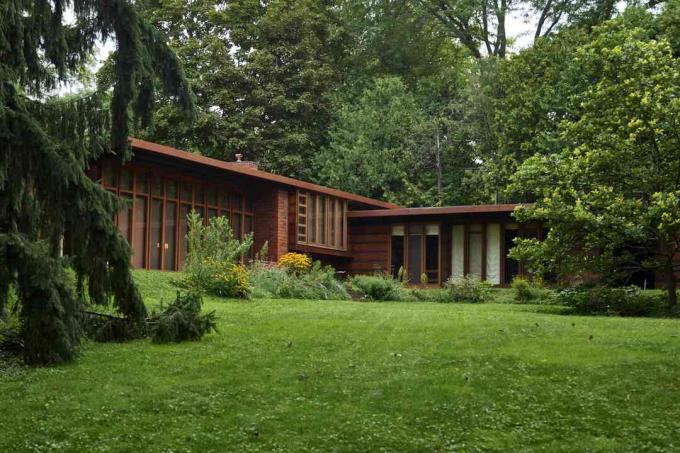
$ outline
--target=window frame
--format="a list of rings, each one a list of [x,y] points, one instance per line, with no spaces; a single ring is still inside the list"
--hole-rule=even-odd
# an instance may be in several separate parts
[[[388,255],[388,269],[395,274],[398,273],[398,269],[392,269],[393,258],[392,253],[392,238],[395,236],[403,237],[403,252],[402,261],[404,270],[404,274],[408,279],[409,271],[409,267],[408,263],[409,257],[409,242],[412,240],[410,236],[417,236],[420,243],[420,251],[418,281],[414,282],[407,281],[408,285],[423,286],[419,277],[423,274],[434,269],[427,269],[427,236],[436,236],[427,233],[429,226],[436,226],[438,231],[437,235],[437,277],[435,281],[428,281],[427,286],[437,286],[441,285],[443,271],[442,258],[442,222],[405,222],[390,225]],[[421,233],[417,235],[412,235],[410,230],[414,228],[422,228]],[[399,227],[403,228],[402,234],[394,235],[394,229]]]
[[[348,204],[347,200],[315,192],[299,190],[296,192],[295,225],[295,238],[296,244],[318,248],[343,251],[347,251],[347,218]],[[313,215],[309,210],[311,206],[315,209]]]
[[[241,231],[238,239],[242,239],[246,234],[253,231],[246,231],[246,226],[251,225],[254,231],[255,225],[254,200],[246,193],[228,184],[220,184],[214,181],[205,182],[202,180],[175,173],[169,173],[152,166],[133,164],[120,165],[105,159],[99,166],[99,183],[107,190],[118,196],[129,197],[132,201],[130,208],[131,223],[130,243],[134,253],[135,236],[137,232],[135,226],[136,222],[135,205],[138,198],[146,199],[146,222],[144,228],[145,241],[143,255],[144,269],[151,269],[151,212],[154,199],[161,201],[161,242],[160,269],[155,270],[178,271],[183,267],[181,248],[185,247],[186,243],[181,234],[181,219],[182,207],[189,207],[199,213],[207,224],[209,210],[215,210],[217,216],[227,216],[231,224],[236,215],[241,216],[238,230],[232,225],[233,231]],[[165,269],[166,219],[166,205],[168,201],[175,203],[174,254],[174,264],[172,269]],[[130,171],[133,183],[132,190],[121,188],[121,176],[122,171]],[[214,190],[216,195],[216,204],[208,203],[207,190]],[[115,185],[107,184],[103,176],[108,171],[112,172]],[[146,174],[146,190],[138,186],[139,174]],[[152,182],[154,178],[160,178],[160,193],[154,193]],[[175,184],[174,197],[168,197],[168,181]],[[184,199],[183,192],[188,185],[191,191],[191,200]],[[232,202],[234,195],[239,197],[239,206],[234,206]],[[225,195],[228,201],[227,206],[222,206],[221,200]],[[247,257],[255,256],[252,246]],[[117,226],[119,214],[117,213],[113,219]],[[203,200],[196,199],[202,194]],[[245,221],[247,216],[251,222]],[[134,262],[133,255],[130,263]]]

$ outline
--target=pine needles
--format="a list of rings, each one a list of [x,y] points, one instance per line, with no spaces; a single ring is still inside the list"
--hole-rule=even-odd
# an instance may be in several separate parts
[[[148,323],[153,343],[168,343],[195,340],[212,331],[216,331],[216,317],[214,311],[201,315],[202,298],[198,292],[189,292],[183,295],[179,291],[174,302],[158,313],[152,313]]]
[[[8,288],[16,288],[25,360],[35,365],[66,362],[73,359],[82,333],[82,301],[88,298],[96,304],[112,304],[134,331],[145,323],[146,310],[130,273],[130,248],[112,221],[123,203],[86,175],[92,161],[113,150],[123,161],[129,157],[128,134],[133,121],[145,122],[149,118],[157,84],[191,118],[193,114],[193,97],[179,62],[158,33],[140,19],[130,0],[73,0],[68,2],[36,0],[3,0],[0,4],[0,313],[5,312]],[[92,54],[98,39],[114,37],[118,44],[113,63],[113,89],[109,110],[101,93],[52,99],[45,95],[78,72]],[[66,257],[62,257],[62,238],[66,231],[75,239]],[[75,20],[68,24],[63,20],[63,9],[67,4],[73,8]],[[68,281],[65,270],[69,265],[75,270],[78,283],[74,288]],[[109,325],[107,337],[120,337],[120,330]]]

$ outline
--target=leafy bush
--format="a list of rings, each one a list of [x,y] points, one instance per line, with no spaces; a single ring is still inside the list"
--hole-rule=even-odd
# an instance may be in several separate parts
[[[209,223],[205,225],[201,216],[193,210],[188,217],[188,251],[182,280],[178,282],[179,286],[195,291],[207,292],[221,296],[243,298],[248,296],[249,292],[248,275],[244,268],[237,263],[250,248],[253,242],[252,234],[248,234],[241,242],[234,237],[229,222],[226,217],[217,217],[210,219]]]
[[[0,352],[10,353],[17,355],[23,351],[24,343],[21,334],[21,324],[17,310],[16,299],[16,295],[14,290],[11,286],[8,294],[7,307],[0,307]]]
[[[234,264],[230,262],[222,261],[213,263],[212,262],[211,267],[215,272],[207,283],[207,291],[218,296],[236,298],[248,298],[251,291],[248,272],[245,266],[241,264]]]
[[[490,290],[492,285],[476,276],[466,276],[464,277],[452,277],[447,280],[444,286],[446,296],[444,301],[451,302],[482,303],[491,299]]]
[[[543,303],[548,302],[552,299],[553,293],[547,288],[543,287],[542,282],[535,279],[531,281],[523,277],[518,276],[513,279],[511,287],[513,289],[515,300],[521,303]]]
[[[406,292],[403,284],[397,280],[388,275],[358,275],[352,277],[350,281],[352,288],[361,291],[366,299],[377,301],[399,301],[405,298]]]
[[[178,291],[175,301],[164,309],[161,303],[161,313],[152,313],[148,322],[153,343],[168,343],[199,339],[204,335],[216,329],[215,311],[201,315],[202,299],[198,292],[189,292],[183,295]]]
[[[272,265],[262,262],[255,262],[250,271],[250,281],[253,288],[253,296],[257,298],[289,298],[319,300],[344,300],[349,298],[344,286],[336,279],[334,267],[328,266],[323,266],[316,260],[306,272],[295,272],[291,268]]]
[[[662,313],[665,306],[661,297],[656,296],[648,297],[642,294],[640,288],[633,286],[615,288],[600,286],[593,287],[585,285],[581,285],[560,291],[557,296],[557,301],[562,304],[573,308],[575,313],[584,315],[593,314],[629,316],[649,316]]]
[[[292,272],[300,273],[305,272],[311,269],[312,264],[312,260],[308,255],[299,253],[290,252],[286,253],[280,257],[278,262],[279,266],[294,271]]]

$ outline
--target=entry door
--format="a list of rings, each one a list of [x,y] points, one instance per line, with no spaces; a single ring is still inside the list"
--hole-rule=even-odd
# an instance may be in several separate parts
[[[393,227],[391,239],[391,273],[396,276],[400,268],[404,266],[408,283],[415,284],[421,283],[423,274],[427,276],[427,283],[439,283],[440,270],[439,247],[440,249],[439,225],[415,224],[408,225],[397,225]]]
[[[150,221],[150,245],[149,243],[150,265],[150,269],[162,269],[163,235],[162,227],[163,213],[163,201],[160,199],[152,199]]]

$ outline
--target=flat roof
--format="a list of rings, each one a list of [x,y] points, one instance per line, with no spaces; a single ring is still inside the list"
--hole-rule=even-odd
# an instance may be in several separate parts
[[[271,182],[324,194],[373,207],[382,208],[381,211],[399,208],[399,206],[392,203],[374,199],[351,193],[271,173],[233,162],[227,162],[203,156],[199,154],[188,152],[171,147],[131,137],[130,142],[133,149],[137,149],[198,164]]]
[[[392,209],[382,209],[362,211],[355,210],[353,211],[348,211],[348,218],[372,218],[387,217],[440,215],[463,214],[503,213],[509,213],[513,212],[515,208],[522,204],[495,204],[491,205],[467,205],[443,207],[396,208]]]

